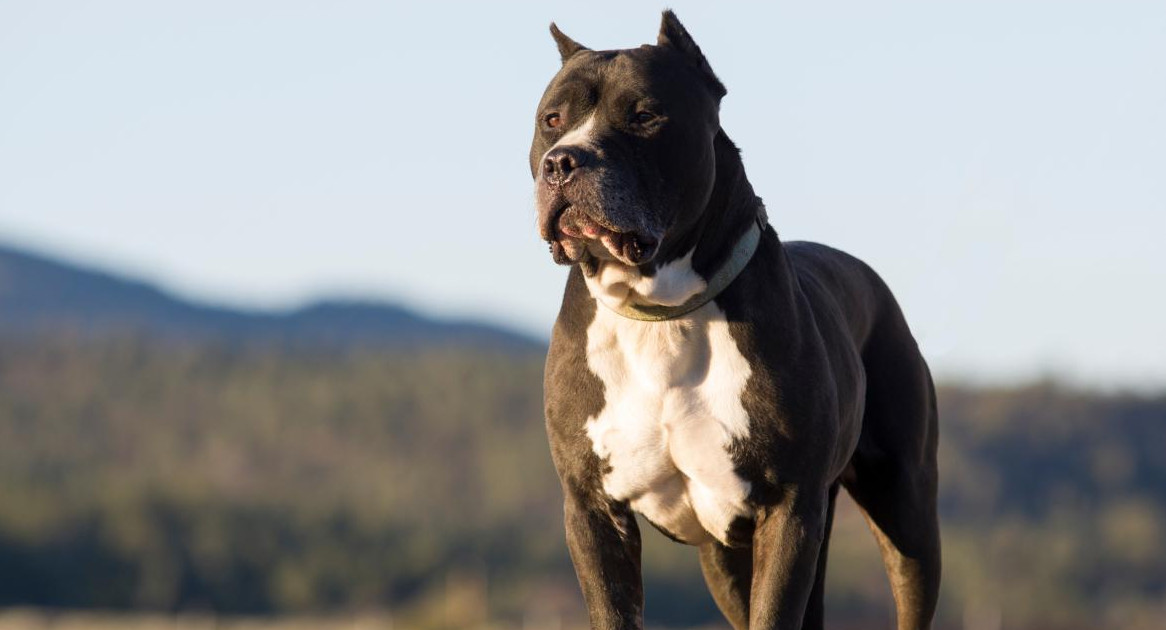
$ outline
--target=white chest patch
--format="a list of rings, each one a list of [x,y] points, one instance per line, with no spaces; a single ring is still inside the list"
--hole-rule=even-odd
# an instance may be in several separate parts
[[[712,302],[678,320],[651,322],[629,320],[600,305],[587,332],[587,363],[605,385],[605,407],[585,425],[595,451],[610,467],[603,479],[604,489],[612,498],[629,501],[633,509],[687,543],[698,544],[715,539],[725,543],[730,525],[738,517],[752,516],[746,501],[751,485],[736,474],[728,449],[732,441],[748,436],[749,419],[740,399],[752,370],[731,336],[723,312]]]

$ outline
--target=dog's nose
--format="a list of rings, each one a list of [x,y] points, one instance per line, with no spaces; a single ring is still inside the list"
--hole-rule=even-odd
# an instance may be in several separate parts
[[[560,185],[566,183],[574,172],[585,165],[587,156],[584,151],[576,147],[557,147],[548,152],[544,159],[543,166],[543,177],[549,184]]]

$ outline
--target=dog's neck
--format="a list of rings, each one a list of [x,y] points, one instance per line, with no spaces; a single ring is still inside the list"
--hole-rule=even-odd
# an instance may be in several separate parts
[[[765,209],[761,199],[757,197],[746,175],[739,151],[722,129],[718,133],[714,141],[714,151],[716,162],[716,176],[713,190],[706,208],[698,217],[696,222],[674,246],[676,252],[692,252],[692,265],[694,270],[703,277],[708,278],[719,269],[732,254],[734,245],[760,216],[762,225],[766,222]],[[661,260],[677,257],[675,253],[661,251]]]
[[[682,229],[682,236],[663,243],[656,262],[646,266],[632,267],[612,261],[601,262],[587,278],[587,285],[593,297],[617,311],[629,304],[668,307],[679,306],[706,290],[708,281],[724,267],[737,252],[741,240],[755,223],[766,224],[765,210],[761,200],[755,194],[746,176],[738,149],[721,129],[714,140],[716,175],[713,189],[706,207],[693,222]]]

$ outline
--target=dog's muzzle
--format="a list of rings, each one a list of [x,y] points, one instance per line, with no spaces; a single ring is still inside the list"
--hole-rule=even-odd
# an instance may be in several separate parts
[[[540,236],[549,243],[553,259],[559,264],[571,264],[598,259],[616,260],[629,265],[638,265],[649,261],[658,249],[659,238],[615,225],[603,212],[595,210],[601,197],[593,191],[586,190],[588,186],[598,186],[597,182],[586,181],[586,177],[595,177],[587,170],[594,158],[586,149],[574,146],[555,147],[544,156],[540,180],[537,184]]]

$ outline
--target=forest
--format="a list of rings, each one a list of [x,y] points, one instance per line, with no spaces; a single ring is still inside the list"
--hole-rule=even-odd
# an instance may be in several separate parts
[[[563,539],[560,489],[548,455],[541,410],[542,353],[465,348],[321,349],[62,333],[6,339],[0,345],[0,606],[287,616],[380,610],[407,628],[473,628],[489,622],[565,628],[582,620],[582,605]],[[1084,392],[1049,381],[1005,389],[941,384],[941,505],[946,559],[940,625],[953,628],[1162,628],[1166,607],[1166,395]],[[892,603],[873,540],[858,512],[844,499],[835,527],[828,576],[828,619],[834,628],[889,627]],[[693,549],[672,543],[644,526],[647,617],[655,628],[716,624],[719,617],[704,587]]]

